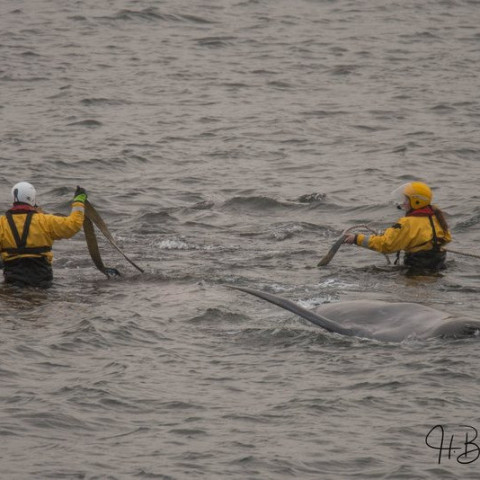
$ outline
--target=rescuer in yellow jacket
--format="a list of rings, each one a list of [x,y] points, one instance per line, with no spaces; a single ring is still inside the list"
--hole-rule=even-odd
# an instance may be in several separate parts
[[[36,192],[34,186],[27,182],[19,182],[12,188],[13,206],[0,219],[0,246],[3,265],[5,282],[21,286],[34,286],[46,288],[50,286],[53,279],[52,262],[53,258],[52,247],[55,240],[70,238],[82,228],[84,217],[84,204],[87,198],[86,191],[80,187],[76,189],[72,205],[72,211],[68,217],[64,217],[42,213],[36,204]]]
[[[446,252],[442,247],[452,240],[448,225],[441,210],[431,204],[433,196],[429,186],[421,182],[411,182],[401,186],[393,192],[398,208],[406,211],[406,215],[398,220],[394,225],[386,229],[382,235],[346,234],[345,243],[354,244],[382,253],[387,254],[398,252],[397,260],[401,250],[405,251],[404,264],[408,267],[411,274],[423,274],[436,273],[445,268]]]

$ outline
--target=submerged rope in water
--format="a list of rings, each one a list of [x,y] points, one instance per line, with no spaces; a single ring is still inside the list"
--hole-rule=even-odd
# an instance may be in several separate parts
[[[480,255],[476,254],[469,253],[457,251],[458,250],[453,250],[449,248],[444,248],[444,249],[446,252],[460,255],[472,257],[480,259]]]

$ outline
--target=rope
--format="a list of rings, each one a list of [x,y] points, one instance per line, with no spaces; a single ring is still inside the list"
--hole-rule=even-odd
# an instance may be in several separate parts
[[[378,232],[373,229],[367,224],[361,224],[359,225],[355,225],[346,229],[343,233],[344,235],[352,230],[362,229],[362,228],[367,230],[375,234],[376,235],[378,235]]]
[[[480,260],[480,255],[469,253],[462,252],[455,250],[444,248],[443,250],[450,253],[457,254],[470,257],[479,258]]]
[[[349,231],[354,229],[358,230],[363,228],[377,235],[377,232],[367,225],[362,223],[361,225],[357,225],[347,228],[332,246],[327,254],[318,262],[317,266],[319,267],[327,265],[333,258],[336,253],[343,244],[344,242],[345,236]],[[388,256],[384,254],[384,255],[389,265],[391,262]]]
[[[103,264],[98,247],[98,245],[93,226],[95,224],[112,246],[132,265],[143,274],[144,270],[134,263],[118,246],[115,242],[105,223],[91,203],[87,200],[85,203],[85,207],[84,230],[87,242],[88,249],[94,263],[101,272],[108,276],[119,275],[120,273],[116,269],[107,267]]]
[[[344,235],[352,230],[364,229],[369,231],[373,233],[374,235],[378,235],[378,232],[370,227],[368,224],[361,224],[359,225],[355,225],[351,227],[350,227],[343,232],[343,236]],[[387,264],[390,265],[391,261],[387,254],[383,254],[387,261]]]
[[[344,230],[342,234],[333,245],[329,251],[320,261],[316,266],[324,266],[328,264],[333,258],[336,253],[342,245],[346,234],[353,230],[365,229],[371,232],[376,235],[378,235],[377,231],[376,231],[366,224],[362,224],[358,225],[355,225]],[[448,248],[442,248],[447,252],[454,254],[476,258],[480,259],[480,255],[470,253],[462,252]],[[390,258],[385,254],[384,255],[389,265],[391,263]]]
[[[97,239],[95,233],[93,224],[89,217],[85,214],[84,220],[83,227],[88,249],[88,250],[93,261],[98,270],[99,270],[103,273],[108,277],[115,276],[121,276],[120,272],[116,269],[111,267],[106,267],[103,262],[99,251]]]
[[[476,258],[480,259],[480,255],[476,254],[468,253],[448,248],[443,248],[446,252]],[[343,232],[344,235],[352,230],[356,229],[363,228],[370,231],[376,235],[378,235],[378,233],[367,225],[368,224],[360,224],[362,225],[357,225],[350,227]],[[385,255],[387,259],[390,264],[390,261],[386,255]]]

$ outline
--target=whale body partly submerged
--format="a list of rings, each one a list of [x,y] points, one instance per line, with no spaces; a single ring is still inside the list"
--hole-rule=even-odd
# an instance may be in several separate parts
[[[480,321],[469,319],[454,318],[449,314],[429,307],[414,303],[392,303],[380,301],[369,301],[365,300],[323,304],[318,307],[314,311],[306,309],[287,299],[268,293],[246,287],[231,286],[233,288],[251,294],[292,312],[326,330],[340,334],[393,342],[399,342],[408,338],[424,339],[437,337],[452,338],[459,338],[472,336],[480,334]]]

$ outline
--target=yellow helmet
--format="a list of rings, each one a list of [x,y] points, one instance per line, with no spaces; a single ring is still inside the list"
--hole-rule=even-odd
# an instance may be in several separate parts
[[[399,202],[399,197],[407,197],[409,202],[412,209],[419,209],[427,206],[431,204],[433,197],[432,191],[429,186],[422,182],[410,182],[401,186],[394,191],[392,195],[393,195],[397,202],[401,205],[402,202]]]

